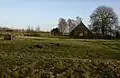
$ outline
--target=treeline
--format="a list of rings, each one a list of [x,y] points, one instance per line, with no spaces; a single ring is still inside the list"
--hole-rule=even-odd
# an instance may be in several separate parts
[[[36,29],[34,29],[32,28],[34,27],[30,26],[26,29],[16,29],[5,27],[0,27],[0,36],[4,36],[6,32],[7,33],[11,33],[17,36],[37,36],[35,37],[45,36],[43,35],[47,36],[49,32],[45,32],[40,30],[40,27],[36,27]]]

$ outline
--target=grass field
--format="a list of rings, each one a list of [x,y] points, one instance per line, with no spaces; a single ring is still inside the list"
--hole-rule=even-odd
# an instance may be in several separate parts
[[[5,41],[1,39],[0,42],[0,66],[1,70],[0,73],[1,77],[6,78],[27,78],[28,75],[31,78],[75,78],[112,78],[117,77],[119,78],[119,76],[120,72],[117,71],[120,69],[116,69],[112,68],[114,64],[118,66],[120,58],[120,42],[117,40],[98,40],[70,39],[51,38],[39,37],[17,37],[17,39],[13,41]],[[33,73],[38,72],[39,70],[39,75],[32,75]],[[102,77],[105,76],[106,71],[107,73],[106,77]],[[110,64],[110,66],[106,66],[108,65],[109,62]],[[97,70],[96,72],[96,68],[100,68]],[[110,72],[111,69],[114,72]],[[99,76],[97,77],[97,75],[100,75],[100,77]],[[77,71],[75,74],[75,70]],[[40,72],[42,73],[40,76]],[[92,75],[91,74],[91,72],[93,72]],[[90,65],[93,64],[96,64],[94,65]],[[91,66],[93,67],[91,68],[90,66]],[[105,68],[109,67],[108,68],[108,69]],[[92,71],[93,69],[94,71],[94,72]],[[76,70],[78,69],[79,71]],[[51,74],[52,72],[52,76]]]

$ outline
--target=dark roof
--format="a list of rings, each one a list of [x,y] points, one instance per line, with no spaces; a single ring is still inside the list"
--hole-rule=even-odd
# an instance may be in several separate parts
[[[90,31],[82,22],[76,26],[71,32],[76,31],[81,31],[82,32],[86,30]]]
[[[11,29],[7,29],[6,32],[13,32],[13,30]]]

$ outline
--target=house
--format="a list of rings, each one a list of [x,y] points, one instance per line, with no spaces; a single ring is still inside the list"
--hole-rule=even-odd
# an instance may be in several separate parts
[[[75,38],[90,38],[88,39],[93,38],[93,34],[92,33],[83,23],[82,21],[81,23],[76,26],[70,33],[70,37],[71,36]]]
[[[6,31],[4,35],[4,40],[14,40],[15,39],[15,35],[13,33],[14,31],[10,29],[6,30]]]

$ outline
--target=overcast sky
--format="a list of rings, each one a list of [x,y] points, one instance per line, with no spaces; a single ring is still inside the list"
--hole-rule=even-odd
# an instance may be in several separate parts
[[[120,0],[0,0],[0,26],[4,26],[16,28],[23,28],[25,29],[30,25],[34,27],[38,26],[39,25],[42,31],[43,30],[49,30],[54,27],[56,27],[58,23],[58,19],[61,17],[66,18],[64,19],[71,18],[76,19],[76,16],[80,16],[85,24],[86,25],[90,24],[89,23],[89,17],[91,14],[98,6],[103,5],[107,6],[112,7],[119,17],[120,19]]]

